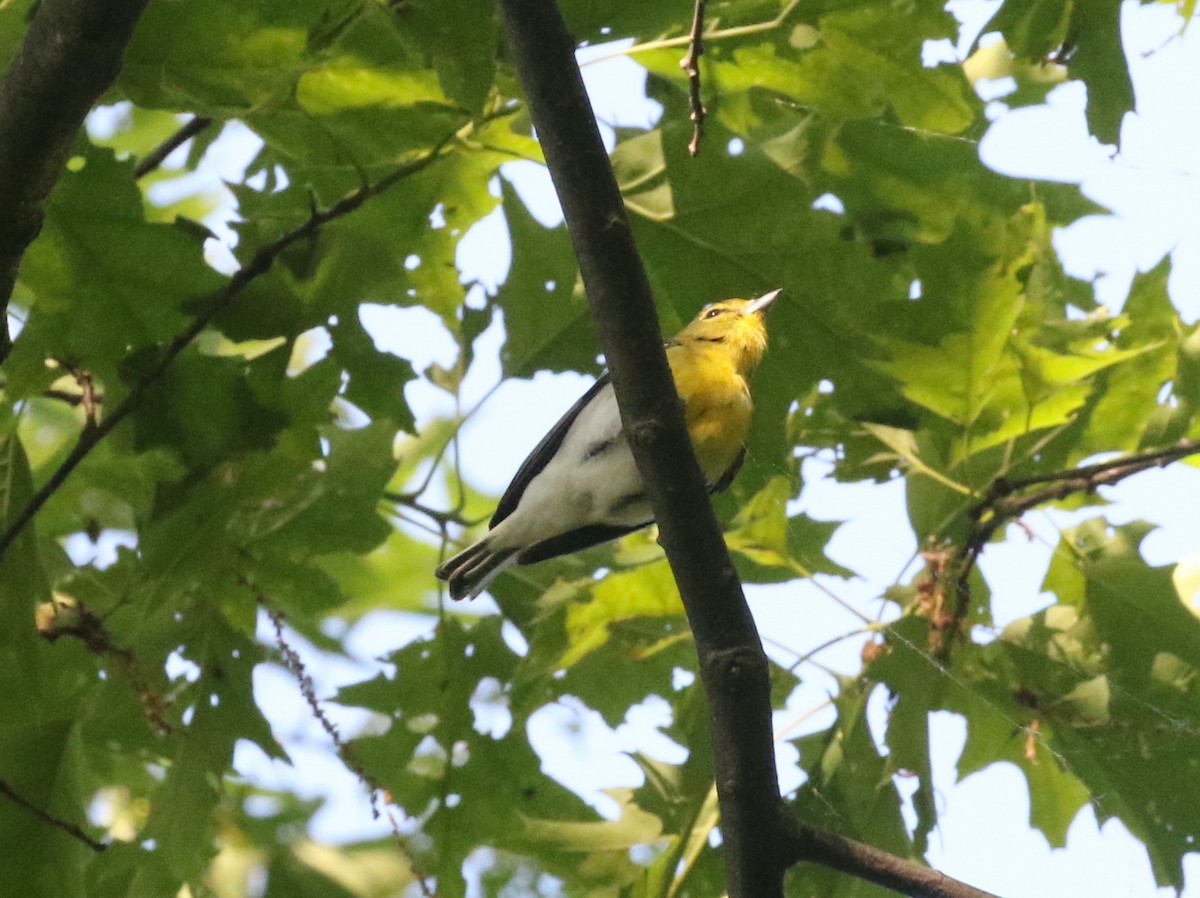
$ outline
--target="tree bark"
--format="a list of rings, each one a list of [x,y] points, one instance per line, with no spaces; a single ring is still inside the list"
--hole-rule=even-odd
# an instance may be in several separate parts
[[[783,857],[777,846],[781,808],[775,767],[767,661],[721,533],[685,428],[682,410],[666,360],[652,295],[574,57],[574,43],[553,0],[500,0],[505,29],[531,113],[564,212],[630,444],[659,525],[660,538],[680,589],[697,648],[703,684],[708,697],[730,898],[782,896]]]
[[[119,74],[124,50],[145,7],[147,0],[40,0],[20,49],[0,85],[0,222],[0,312],[0,364],[12,349],[7,320],[7,310],[23,254],[43,224],[45,203],[59,177],[83,119]]]

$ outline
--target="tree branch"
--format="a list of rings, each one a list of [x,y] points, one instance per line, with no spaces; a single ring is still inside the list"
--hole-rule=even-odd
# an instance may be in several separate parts
[[[776,843],[781,805],[775,771],[767,661],[716,520],[684,424],[682,409],[668,368],[651,292],[574,58],[574,45],[554,0],[500,0],[507,37],[569,229],[601,345],[605,353],[625,429],[659,526],[661,541],[677,580],[694,636],[709,704],[730,898],[781,896],[783,867]]]
[[[897,857],[874,847],[819,828],[807,826],[790,817],[784,821],[783,849],[789,864],[806,861],[835,869],[914,898],[998,898],[991,893],[978,889],[923,865]]]
[[[345,196],[327,210],[314,212],[305,222],[257,251],[248,264],[235,273],[225,287],[210,300],[206,310],[198,314],[187,328],[173,338],[157,362],[142,374],[121,402],[99,423],[85,428],[69,454],[49,478],[33,495],[0,536],[0,560],[25,527],[91,451],[137,407],[148,388],[158,381],[178,357],[218,314],[229,306],[254,280],[270,271],[276,259],[288,248],[297,242],[311,237],[323,226],[356,210],[370,199],[384,192],[405,178],[422,170],[439,158],[456,135],[449,134],[425,155],[397,168],[375,184],[365,186]]]
[[[40,0],[20,50],[0,85],[0,211],[0,323],[0,364],[8,357],[12,343],[7,324],[7,308],[24,252],[40,230],[44,217],[44,205],[61,173],[77,133],[88,111],[117,77],[126,46],[148,0]]]
[[[1037,506],[1063,499],[1075,493],[1090,493],[1102,486],[1115,484],[1135,474],[1200,453],[1200,440],[1185,438],[1172,447],[1132,454],[1108,461],[1078,468],[1017,479],[1000,478],[993,483],[986,497],[967,514],[974,523],[963,545],[955,586],[956,597],[952,621],[955,630],[967,615],[970,602],[970,577],[984,548],[998,530]],[[1037,485],[1043,488],[1026,492]]]

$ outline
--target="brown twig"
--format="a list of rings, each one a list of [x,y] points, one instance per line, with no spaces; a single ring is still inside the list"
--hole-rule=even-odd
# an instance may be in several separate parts
[[[1200,454],[1200,440],[1186,439],[1169,448],[1144,452],[1074,469],[1015,479],[1000,478],[993,483],[986,497],[968,513],[973,524],[959,554],[960,566],[955,580],[956,602],[953,619],[955,626],[961,625],[968,611],[970,595],[969,579],[985,546],[999,529],[1035,507],[1079,493],[1092,493],[1101,486],[1112,485],[1133,475],[1196,454]]]
[[[84,429],[72,450],[48,479],[12,519],[0,537],[0,559],[16,538],[75,469],[107,435],[136,408],[149,388],[156,383],[194,339],[255,280],[268,272],[282,253],[296,243],[314,236],[321,227],[354,211],[370,199],[386,191],[404,179],[422,170],[442,156],[447,145],[456,137],[451,133],[420,157],[399,167],[378,182],[355,190],[324,211],[315,209],[306,221],[257,251],[247,265],[234,274],[225,287],[210,300],[206,309],[195,317],[190,325],[173,339],[157,362],[143,373],[124,398],[105,419],[94,427]]]
[[[79,639],[90,652],[99,658],[111,660],[136,692],[147,720],[161,735],[168,735],[174,730],[166,718],[168,704],[158,692],[151,689],[133,652],[119,645],[98,616],[82,602],[71,596],[56,592],[50,601],[40,604],[35,612],[35,623],[40,636],[52,643],[65,636]]]
[[[694,123],[693,135],[688,146],[688,153],[694,157],[698,155],[707,112],[702,100],[699,61],[704,51],[703,36],[705,9],[707,0],[695,0],[693,21],[691,27],[688,53],[680,62],[680,66],[688,76],[689,90],[690,120]]]
[[[433,520],[439,527],[444,529],[448,524],[454,524],[468,528],[476,525],[487,519],[469,520],[463,517],[460,511],[454,509],[443,511],[431,507],[421,502],[418,497],[421,493],[406,493],[386,492],[381,496],[385,500],[409,508]]]
[[[145,156],[137,165],[134,170],[134,179],[140,179],[158,168],[174,150],[206,129],[214,122],[212,118],[201,116],[195,116],[170,137]]]
[[[77,404],[81,405],[84,411],[85,419],[85,427],[90,428],[95,427],[97,422],[97,403],[93,374],[89,371],[59,359],[53,360],[70,373],[80,390]]]
[[[107,846],[89,836],[79,825],[59,818],[37,806],[16,792],[10,784],[0,778],[0,794],[6,797],[11,801],[47,825],[61,830],[81,842],[95,852],[100,853],[106,850]]]

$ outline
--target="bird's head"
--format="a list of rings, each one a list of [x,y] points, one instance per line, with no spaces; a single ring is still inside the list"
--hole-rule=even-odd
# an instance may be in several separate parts
[[[765,351],[767,343],[765,312],[781,293],[780,288],[753,300],[731,299],[709,304],[675,338],[675,343],[719,347],[731,356],[735,366],[746,375],[758,365]]]

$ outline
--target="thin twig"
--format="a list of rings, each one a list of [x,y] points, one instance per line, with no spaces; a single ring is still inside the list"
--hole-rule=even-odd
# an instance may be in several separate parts
[[[809,662],[816,655],[848,639],[871,633],[877,633],[880,629],[875,626],[867,626],[843,633],[826,640],[815,647],[803,653],[793,652],[798,658],[787,669],[787,673],[794,674],[796,670],[804,664]],[[768,639],[764,641],[773,641]]]
[[[959,554],[960,566],[955,579],[956,601],[953,618],[954,626],[960,625],[968,611],[970,595],[970,577],[984,548],[998,530],[1030,510],[1045,503],[1061,500],[1075,493],[1090,493],[1102,486],[1115,484],[1135,474],[1200,453],[1200,440],[1186,439],[1169,448],[1138,453],[1079,468],[1016,479],[1001,478],[995,481],[984,500],[968,513],[974,523]],[[1027,493],[1030,488],[1039,486],[1044,487]]]
[[[270,271],[277,258],[292,245],[315,235],[321,227],[356,210],[369,200],[394,186],[405,178],[421,171],[442,156],[456,134],[449,134],[424,155],[399,167],[378,182],[355,190],[324,211],[314,209],[307,221],[257,251],[248,264],[235,273],[224,288],[212,298],[206,310],[198,314],[191,324],[171,341],[156,364],[149,368],[132,387],[126,396],[105,419],[94,427],[85,428],[69,454],[43,485],[33,495],[0,536],[0,559],[16,538],[77,467],[107,435],[137,407],[147,390],[157,382],[194,339],[255,280]]]
[[[0,778],[0,794],[6,797],[15,804],[22,808],[47,825],[62,830],[94,851],[100,853],[106,850],[107,846],[103,843],[91,838],[79,825],[59,818],[37,806],[19,794],[4,780]]]
[[[83,408],[85,417],[85,427],[90,428],[95,427],[97,422],[97,405],[94,380],[92,373],[88,370],[65,362],[60,359],[54,359],[58,364],[67,369],[75,381],[80,390],[79,403]]]
[[[799,4],[801,0],[790,0],[774,18],[761,22],[710,31],[704,37],[706,41],[716,41],[759,34],[779,28],[790,14]],[[631,57],[641,53],[687,46],[691,41],[690,34],[671,38],[660,39],[630,46],[588,59],[582,66],[591,66],[614,58]]]
[[[1143,470],[1158,467],[1200,452],[1200,440],[1186,439],[1171,447],[1139,453],[1070,470],[1016,479],[1004,478],[996,481],[992,488],[992,495],[1008,495],[1035,485],[1097,477],[1128,467],[1136,466],[1136,470],[1121,474],[1117,480]],[[1116,481],[1099,480],[1098,485]]]
[[[212,118],[201,116],[195,116],[168,139],[154,149],[138,163],[134,170],[134,179],[140,179],[158,168],[174,150],[206,129],[214,122]]]
[[[70,392],[66,390],[48,389],[40,394],[44,398],[60,401],[72,406],[85,405],[90,399],[83,394]],[[96,407],[102,404],[104,400],[103,395],[97,394],[93,392],[90,397],[92,408],[91,415],[94,419]]]
[[[437,522],[439,526],[454,524],[464,527],[472,527],[482,522],[479,520],[468,520],[463,517],[460,510],[456,509],[441,511],[424,504],[418,498],[421,493],[398,493],[389,491],[383,493],[381,498],[389,502],[409,508]]]
[[[689,90],[690,119],[694,125],[693,135],[688,146],[688,153],[694,157],[698,155],[701,141],[703,136],[706,113],[701,94],[701,79],[699,60],[704,51],[703,34],[705,9],[707,0],[695,0],[694,13],[690,36],[688,52],[680,62],[680,66],[688,76]]]
[[[430,877],[423,872],[400,828],[400,822],[392,807],[389,794],[366,771],[352,746],[345,741],[336,725],[326,714],[316,694],[315,684],[298,653],[287,639],[285,634],[286,616],[282,611],[275,608],[265,594],[254,589],[246,580],[242,583],[254,590],[256,601],[271,622],[275,633],[275,640],[286,667],[295,678],[313,717],[328,736],[338,757],[355,776],[369,795],[372,813],[375,818],[386,817],[401,852],[406,860],[424,898],[436,898],[429,884]]]

